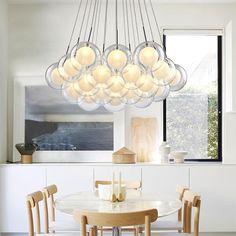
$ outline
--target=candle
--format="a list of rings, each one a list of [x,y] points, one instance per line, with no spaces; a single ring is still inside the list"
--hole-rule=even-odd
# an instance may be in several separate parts
[[[118,189],[118,195],[121,194],[121,172],[119,172],[119,176]]]
[[[115,180],[115,173],[113,170],[112,179],[112,195],[115,194],[115,188],[114,184]]]

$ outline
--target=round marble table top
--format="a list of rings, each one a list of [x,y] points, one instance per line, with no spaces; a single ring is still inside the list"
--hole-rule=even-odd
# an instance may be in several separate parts
[[[124,202],[118,202],[112,203],[112,202],[99,199],[97,192],[81,192],[65,196],[60,198],[55,201],[55,205],[56,209],[62,212],[69,214],[73,214],[74,210],[78,209],[83,210],[90,211],[94,211],[104,213],[116,213],[135,212],[150,209],[158,209],[158,217],[166,216],[174,213],[179,210],[182,206],[181,201],[175,196],[169,196],[161,195],[156,193],[150,194],[145,194],[140,191],[132,190],[128,190],[126,194],[126,198]]]

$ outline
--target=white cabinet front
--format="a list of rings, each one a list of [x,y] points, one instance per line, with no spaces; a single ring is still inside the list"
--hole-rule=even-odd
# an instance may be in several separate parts
[[[213,167],[208,166],[204,167],[191,167],[190,174],[190,186],[192,190],[201,193],[202,204],[200,218],[200,227],[201,231],[210,232],[219,232],[236,231],[236,186],[235,182],[236,178],[236,166],[211,166]]]
[[[26,205],[26,198],[27,194],[37,191],[41,190],[46,184],[46,173],[44,167],[28,166],[19,166],[0,167],[0,191],[1,195],[0,204],[0,216],[1,232],[27,232],[28,228],[27,216]]]

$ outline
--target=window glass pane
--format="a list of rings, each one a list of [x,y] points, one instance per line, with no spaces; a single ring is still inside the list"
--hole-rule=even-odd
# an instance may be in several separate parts
[[[218,49],[217,42],[217,36],[182,35],[171,35],[166,37],[167,56],[185,68],[188,74],[188,80],[186,86],[178,92],[172,92],[168,98],[166,111],[167,119],[167,140],[174,150],[181,150],[188,151],[188,159],[218,159],[218,92],[217,75],[218,75],[217,60]]]

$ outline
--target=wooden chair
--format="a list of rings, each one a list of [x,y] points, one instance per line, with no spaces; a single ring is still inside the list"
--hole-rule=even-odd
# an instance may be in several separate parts
[[[29,232],[29,236],[34,236],[35,233],[47,236],[58,236],[58,234],[49,234],[46,232],[42,234],[41,231],[41,227],[40,210],[39,203],[43,201],[43,195],[41,191],[38,191],[27,195],[26,205],[27,207],[28,218]],[[72,236],[72,234],[60,234],[60,236]],[[33,213],[33,209],[35,210],[34,214]],[[34,215],[34,217],[32,216]]]
[[[178,212],[177,220],[168,220],[158,221],[153,225],[152,230],[153,231],[174,231],[183,232],[183,226],[182,213],[183,209],[181,207]],[[184,192],[189,189],[188,188],[183,186],[177,186],[176,189],[177,194],[180,201],[183,202],[183,200]]]
[[[96,236],[97,234],[97,226],[104,227],[104,226],[113,227],[131,226],[136,225],[145,225],[145,236],[150,236],[151,232],[151,223],[155,221],[158,217],[158,213],[156,209],[150,209],[150,210],[128,213],[108,213],[90,212],[82,211],[78,210],[74,212],[74,217],[77,222],[80,222],[81,232],[81,236],[86,236],[86,225],[88,225],[92,226],[90,229],[90,236]]]
[[[54,198],[54,194],[58,193],[57,192],[57,186],[55,185],[51,185],[46,187],[42,189],[44,200],[44,205],[45,225],[45,232],[61,232],[80,231],[80,229],[79,224],[78,224],[72,219],[71,221],[67,220],[68,221],[56,221],[55,213],[55,209],[54,204],[55,206]]]
[[[192,230],[191,231],[192,221],[192,209],[194,209],[194,226],[193,235],[195,236],[199,236],[199,226],[200,212],[201,202],[200,195],[187,190],[187,191],[184,192],[183,200],[184,202],[183,213],[184,211],[183,218],[183,229],[184,233],[159,233],[160,236],[181,236],[191,234]]]
[[[141,183],[141,181],[122,181],[122,184],[125,184],[127,189],[129,189],[140,190],[142,186]],[[107,185],[111,184],[111,181],[97,180],[95,182],[95,188],[97,189],[99,184]],[[115,181],[116,184],[119,182]]]
[[[122,181],[122,184],[125,184],[127,189],[140,190],[142,186],[141,181]],[[138,227],[124,227],[123,226],[122,231],[130,232],[134,232],[134,235],[139,235],[137,234],[143,230],[141,228],[137,226]],[[98,189],[99,184],[108,185],[109,185],[113,182],[109,181],[101,180],[96,180],[95,183],[95,189]],[[101,231],[101,236],[103,235],[103,231],[109,231],[113,230],[109,227],[99,227],[98,230]],[[115,181],[115,184],[118,184],[118,181]]]

